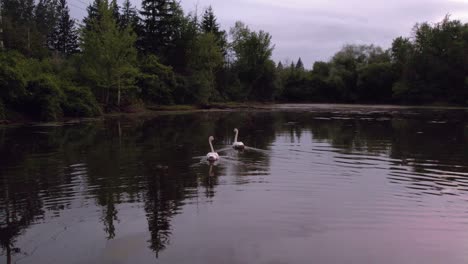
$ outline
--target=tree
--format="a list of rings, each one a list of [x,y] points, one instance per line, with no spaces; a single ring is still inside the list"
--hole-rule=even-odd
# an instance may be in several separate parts
[[[40,34],[36,28],[35,21],[35,5],[34,0],[2,0],[2,12],[3,18],[2,18],[4,34],[3,35],[5,48],[17,50],[28,56],[42,54],[45,46]]]
[[[118,25],[120,25],[120,8],[117,2],[117,0],[112,0],[110,4],[110,7],[112,11],[112,15]]]
[[[271,100],[276,92],[276,67],[271,58],[274,47],[271,43],[271,35],[265,31],[254,32],[249,29],[243,22],[236,22],[235,26],[231,28],[230,33],[233,40],[231,45],[236,59],[235,66],[238,72],[238,75],[243,87],[243,97],[247,99],[266,100]]]
[[[87,15],[83,20],[84,29],[89,30],[91,29],[93,22],[95,19],[99,20],[101,16],[99,7],[103,4],[104,4],[104,0],[94,0],[92,4],[90,4],[87,8]]]
[[[388,52],[384,51],[379,47],[372,45],[345,45],[341,50],[334,55],[330,62],[330,72],[328,80],[339,92],[341,101],[348,102],[358,102],[360,95],[357,86],[359,76],[358,71],[359,68],[374,63],[384,63],[390,61],[390,56]]]
[[[131,27],[136,32],[139,21],[138,13],[137,12],[136,7],[132,6],[130,0],[125,0],[122,7],[122,14],[120,15],[120,19],[119,24],[121,29],[123,29],[127,27]]]
[[[70,17],[69,10],[66,0],[60,0],[57,12],[58,14],[58,22],[55,28],[55,32],[53,38],[53,45],[54,49],[63,55],[67,56],[76,53],[78,49],[78,36],[77,31],[75,27],[75,21]]]
[[[299,58],[296,64],[295,68],[298,70],[299,70],[303,71],[304,69],[304,65],[301,59],[302,58]]]
[[[316,61],[313,66],[312,73],[317,76],[319,76],[323,78],[327,78],[329,76],[330,70],[330,64],[326,62],[320,61]]]
[[[53,37],[58,18],[58,5],[57,0],[39,0],[39,1],[35,9],[35,18],[36,26],[38,30],[41,35],[42,41],[45,47],[52,49],[54,48],[53,41],[54,43]]]
[[[105,95],[100,98],[108,107],[110,103],[110,90],[116,90],[116,105],[120,108],[122,90],[134,88],[135,80],[138,72],[135,66],[136,60],[136,51],[135,46],[136,37],[130,28],[120,30],[115,20],[112,15],[112,10],[107,1],[103,1],[99,6],[100,17],[94,18],[91,22],[91,29],[84,29],[82,38],[83,62],[82,72],[94,87],[103,90]]]
[[[214,14],[214,12],[211,6],[209,6],[205,11],[203,17],[202,16],[201,28],[202,32],[207,33],[211,33],[215,36],[216,40],[216,42],[220,48],[224,56],[226,55],[227,50],[227,35],[225,31],[220,29],[219,25],[216,18]]]
[[[173,93],[176,87],[176,79],[174,73],[171,68],[160,63],[158,59],[155,55],[150,55],[143,59],[140,66],[141,73],[138,78],[138,86],[141,90],[141,98],[146,102],[157,104],[170,104],[174,103]]]
[[[280,61],[277,66],[277,70],[280,71],[284,70],[284,67],[281,61]]]
[[[142,16],[142,27],[140,49],[146,53],[158,55],[161,57],[168,48],[173,45],[173,41],[180,26],[180,21],[174,20],[174,18],[180,17],[179,13],[183,13],[179,4],[173,0],[142,0],[142,9],[140,13]]]
[[[359,102],[374,103],[387,103],[392,101],[392,87],[395,80],[395,76],[390,61],[385,63],[373,63],[363,66],[358,69],[357,91],[359,98]]]
[[[210,33],[206,33],[199,36],[196,41],[191,58],[190,65],[193,72],[190,79],[190,83],[194,90],[195,99],[197,103],[204,104],[208,103],[210,99],[214,96],[215,88],[215,70],[223,63],[223,57],[220,49],[216,42],[216,38],[214,34]]]

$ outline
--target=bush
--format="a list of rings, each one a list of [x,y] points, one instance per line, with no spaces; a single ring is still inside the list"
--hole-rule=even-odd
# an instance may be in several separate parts
[[[18,104],[26,94],[26,90],[25,90],[27,81],[20,66],[23,64],[19,62],[26,60],[23,56],[17,53],[13,52],[0,53],[0,99],[6,104]]]
[[[176,80],[174,72],[173,73],[172,68],[164,65],[159,62],[156,56],[151,55],[144,60],[141,66],[141,72],[142,72],[138,78],[138,86],[141,90],[140,92],[143,100],[158,104],[173,104],[173,92],[176,86]]]
[[[28,83],[27,90],[29,93],[28,104],[24,106],[27,112],[43,121],[54,121],[59,119],[62,115],[61,103],[63,102],[64,98],[63,92],[59,87],[57,80],[51,76],[47,75],[42,75],[37,78],[33,80]]]
[[[5,110],[4,105],[1,99],[0,101],[0,120],[5,120],[6,118]]]
[[[89,88],[81,87],[75,87],[71,85],[64,85],[63,89],[65,97],[62,105],[62,109],[65,116],[72,117],[92,117],[97,116],[101,114],[101,110],[94,96]]]

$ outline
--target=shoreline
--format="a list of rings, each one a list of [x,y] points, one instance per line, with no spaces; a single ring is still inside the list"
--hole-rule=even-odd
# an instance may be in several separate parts
[[[75,118],[73,117],[64,117],[59,120],[49,122],[39,121],[32,119],[20,114],[21,118],[17,121],[5,120],[0,120],[0,127],[37,125],[52,126],[57,126],[101,120],[106,118],[119,117],[130,117],[151,116],[156,114],[179,113],[213,112],[222,111],[238,111],[243,110],[266,111],[307,111],[321,115],[325,115],[330,116],[334,115],[341,116],[366,116],[395,117],[395,110],[401,114],[411,115],[411,112],[404,113],[405,111],[418,110],[465,110],[468,114],[468,107],[457,106],[425,105],[417,105],[365,104],[315,103],[262,103],[258,102],[242,103],[215,103],[203,106],[191,105],[172,105],[148,106],[137,111],[129,112],[108,112],[96,117]]]

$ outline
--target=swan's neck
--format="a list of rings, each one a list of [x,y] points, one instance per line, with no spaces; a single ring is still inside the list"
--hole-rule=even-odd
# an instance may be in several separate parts
[[[238,130],[236,130],[235,135],[234,142],[237,142],[238,136]]]
[[[214,150],[211,140],[209,140],[209,144],[211,149],[211,152],[214,152]]]

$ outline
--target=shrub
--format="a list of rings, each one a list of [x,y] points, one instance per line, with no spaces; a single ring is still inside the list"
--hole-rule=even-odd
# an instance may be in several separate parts
[[[54,121],[60,118],[62,115],[61,103],[63,102],[64,96],[62,91],[59,87],[57,80],[51,76],[43,74],[39,76],[35,79],[29,82],[27,88],[28,94],[29,92],[28,104],[24,106],[27,112],[43,121]]]
[[[166,66],[162,64],[158,61],[157,57],[153,56],[148,56],[143,62],[141,66],[141,73],[138,79],[138,85],[141,89],[140,93],[143,100],[159,104],[173,104],[173,92],[175,88],[176,84],[176,80],[175,75],[171,67]]]
[[[16,104],[20,102],[26,93],[26,89],[25,91],[27,81],[20,66],[23,64],[19,62],[26,60],[23,56],[17,53],[13,52],[0,53],[0,99],[6,104]]]
[[[62,105],[62,109],[65,116],[72,117],[92,117],[97,116],[101,114],[101,110],[94,96],[89,88],[83,87],[77,87],[70,85],[63,85],[64,99]]]

